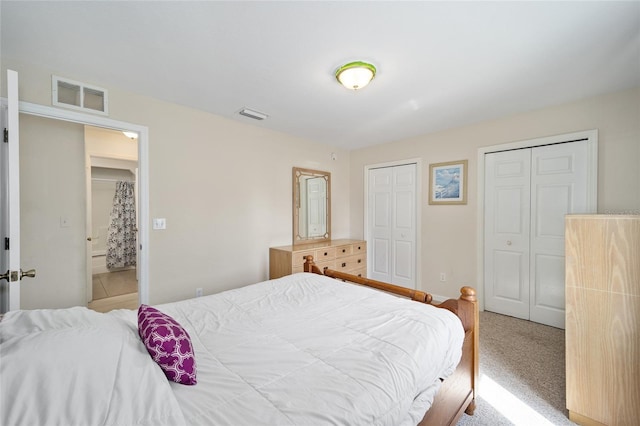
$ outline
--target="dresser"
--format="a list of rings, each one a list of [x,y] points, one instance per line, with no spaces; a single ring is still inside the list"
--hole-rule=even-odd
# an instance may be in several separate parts
[[[640,215],[569,215],[565,217],[566,331],[566,397],[570,420],[582,425],[627,425],[638,424],[640,405]]]
[[[270,271],[269,278],[273,279],[294,273],[303,272],[303,266],[308,255],[312,255],[317,266],[321,269],[327,268],[360,276],[366,278],[366,240],[338,239],[322,242],[292,246],[270,247],[269,254]]]

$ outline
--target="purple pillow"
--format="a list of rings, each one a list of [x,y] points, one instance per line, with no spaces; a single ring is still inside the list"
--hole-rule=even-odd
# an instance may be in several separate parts
[[[161,367],[168,379],[181,384],[190,385],[196,385],[196,366],[194,353],[189,334],[180,324],[171,317],[150,306],[142,304],[138,310],[138,331],[143,342],[154,361]]]

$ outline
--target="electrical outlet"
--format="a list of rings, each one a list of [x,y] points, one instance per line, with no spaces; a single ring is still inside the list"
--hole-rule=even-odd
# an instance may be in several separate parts
[[[196,297],[201,297],[203,294],[203,289],[201,288],[196,288]]]
[[[441,272],[440,275],[440,280],[441,282],[445,282],[446,280],[446,274],[443,272]]]

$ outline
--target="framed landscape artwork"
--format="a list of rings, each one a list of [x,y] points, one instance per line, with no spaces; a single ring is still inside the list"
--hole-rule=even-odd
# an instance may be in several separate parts
[[[467,204],[467,160],[456,161],[430,164],[429,169],[430,173],[429,184],[429,204]]]

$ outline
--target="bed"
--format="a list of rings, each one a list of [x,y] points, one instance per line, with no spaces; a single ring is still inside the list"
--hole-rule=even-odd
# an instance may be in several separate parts
[[[461,298],[434,307],[428,294],[329,271],[319,271],[309,258],[304,272],[205,297],[143,308],[138,311],[120,310],[102,314],[80,307],[65,309],[8,312],[0,323],[0,424],[7,425],[322,425],[429,425],[454,424],[464,410],[472,414],[477,365],[477,308],[473,288],[463,288]],[[149,345],[147,329],[166,317],[165,327],[181,331],[178,355],[173,365],[195,363],[181,375],[158,360]],[[400,291],[402,297],[386,294]]]

